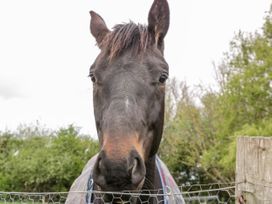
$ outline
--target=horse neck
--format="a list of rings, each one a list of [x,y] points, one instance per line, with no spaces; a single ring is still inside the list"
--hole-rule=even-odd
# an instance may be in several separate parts
[[[142,192],[149,191],[150,189],[150,193],[155,193],[153,194],[161,193],[163,193],[159,190],[163,188],[162,187],[160,176],[157,168],[156,167],[156,155],[153,156],[153,157],[149,159],[146,163],[146,177],[145,182],[142,189],[144,191]],[[157,199],[160,201],[162,201],[164,200],[162,196],[157,196],[157,198],[155,199],[154,198],[150,199],[149,199],[144,196],[140,198],[142,199],[140,200],[148,200],[148,203],[151,204],[156,204],[158,203],[156,200]],[[138,204],[142,203],[138,201],[137,204]],[[160,203],[164,203],[165,202],[161,202]]]
[[[160,176],[158,171],[156,167],[156,155],[153,155],[146,163],[146,179],[142,189],[148,189],[152,190],[161,189],[162,187],[160,179]]]

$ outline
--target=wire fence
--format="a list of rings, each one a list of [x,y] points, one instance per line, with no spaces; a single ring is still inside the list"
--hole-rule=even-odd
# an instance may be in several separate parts
[[[222,183],[206,184],[199,184],[184,186],[180,187],[182,194],[174,194],[170,189],[147,190],[140,192],[105,192],[97,191],[87,192],[85,191],[69,192],[73,194],[80,194],[84,197],[88,194],[92,194],[94,203],[164,203],[165,197],[168,200],[178,200],[175,198],[182,196],[184,199],[186,204],[234,204],[235,202],[241,204],[253,203],[260,204],[272,204],[272,184],[262,183],[255,183],[248,181],[225,184]],[[0,190],[0,204],[64,204],[68,196],[68,192],[2,192]],[[262,196],[256,191],[262,188],[262,192],[271,192],[268,196]],[[235,194],[235,190],[242,190],[243,194],[238,195]]]
[[[232,183],[227,183],[229,184],[223,183],[203,184],[199,184],[184,186],[180,189],[182,190],[182,194],[186,203],[187,204],[234,204],[236,199],[235,196],[235,184],[234,182]]]
[[[235,204],[235,183],[225,184],[218,184],[201,184],[184,186],[180,187],[182,193],[178,194],[172,193],[170,189],[147,190],[140,192],[110,192],[92,191],[93,199],[94,203],[145,203],[164,203],[164,199],[173,200],[177,200],[177,197],[183,197],[186,204]],[[0,204],[64,204],[67,198],[68,192],[45,192],[41,193],[27,192],[0,192]],[[73,193],[85,195],[91,192],[69,192]]]

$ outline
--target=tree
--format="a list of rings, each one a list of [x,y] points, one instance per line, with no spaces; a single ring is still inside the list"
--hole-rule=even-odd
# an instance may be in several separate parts
[[[216,71],[219,89],[218,91],[200,86],[201,89],[195,94],[183,81],[179,86],[175,79],[168,84],[168,93],[166,99],[166,119],[164,135],[160,151],[160,155],[166,162],[177,179],[180,184],[187,183],[194,183],[214,181],[229,182],[233,180],[235,176],[235,165],[236,139],[238,135],[268,136],[272,136],[272,7],[266,16],[262,31],[248,34],[241,32],[238,33],[230,44],[230,51],[225,56]]]

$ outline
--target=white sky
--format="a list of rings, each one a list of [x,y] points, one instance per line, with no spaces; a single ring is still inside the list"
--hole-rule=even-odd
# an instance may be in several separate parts
[[[38,120],[49,128],[56,128],[72,124],[82,127],[82,132],[96,136],[92,105],[92,89],[90,80],[87,76],[90,66],[99,52],[94,40],[89,33],[89,10],[94,10],[102,16],[110,29],[117,23],[132,21],[146,24],[149,9],[153,0],[116,0],[112,1],[104,0],[87,0],[83,1],[73,0],[0,0],[0,131],[8,129],[14,130],[21,123],[34,123]],[[170,77],[176,77],[181,80],[185,80],[192,85],[201,82],[205,84],[212,84],[214,76],[212,61],[219,63],[223,52],[228,51],[230,41],[239,30],[252,32],[261,27],[263,22],[263,18],[272,1],[267,0],[169,0],[171,15],[170,29],[166,38],[165,55],[170,67]]]

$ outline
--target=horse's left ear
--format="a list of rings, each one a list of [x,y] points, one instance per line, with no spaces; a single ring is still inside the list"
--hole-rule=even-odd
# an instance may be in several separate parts
[[[149,12],[148,21],[148,29],[150,33],[153,38],[154,42],[158,47],[159,49],[163,51],[163,42],[164,38],[167,33],[169,27],[170,15],[169,6],[167,0],[154,0],[154,1],[151,8]]]

